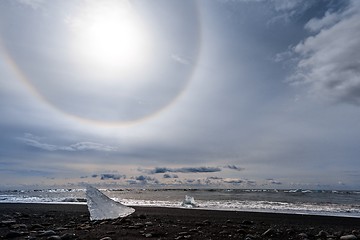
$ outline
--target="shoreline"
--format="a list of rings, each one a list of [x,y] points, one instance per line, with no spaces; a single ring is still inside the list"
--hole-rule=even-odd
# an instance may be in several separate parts
[[[287,211],[277,210],[269,211],[265,209],[264,210],[252,209],[242,209],[228,208],[230,209],[222,208],[211,208],[197,207],[191,208],[181,207],[179,203],[179,207],[171,206],[165,206],[143,205],[125,205],[134,208],[140,207],[151,208],[159,208],[182,209],[196,210],[215,211],[233,212],[256,213],[282,214],[297,215],[302,215],[317,216],[332,217],[349,218],[360,219],[360,215],[347,215],[344,213],[334,213],[310,212],[299,212]],[[65,205],[87,205],[87,202],[0,202],[0,206],[2,204],[32,204]]]
[[[122,219],[98,221],[90,221],[89,214],[86,204],[4,203],[0,203],[0,238],[19,239],[36,237],[36,239],[100,239],[106,237],[113,239],[241,239],[325,239],[329,238],[338,239],[342,236],[360,237],[360,218],[299,214],[232,211],[159,207],[145,207],[133,206],[136,210],[134,214]]]

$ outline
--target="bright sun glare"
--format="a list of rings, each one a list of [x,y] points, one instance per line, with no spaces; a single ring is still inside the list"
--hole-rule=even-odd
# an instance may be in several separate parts
[[[101,4],[94,4],[87,7],[75,19],[71,19],[71,23],[76,37],[75,45],[76,51],[85,62],[98,69],[123,75],[135,72],[142,68],[149,59],[150,45],[150,36],[140,17],[132,9],[128,2],[125,1],[121,2],[117,1],[107,5]]]

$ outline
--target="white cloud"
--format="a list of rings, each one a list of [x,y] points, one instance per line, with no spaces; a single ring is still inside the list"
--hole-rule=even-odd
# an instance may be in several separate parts
[[[317,1],[301,0],[217,0],[221,3],[229,4],[230,3],[241,3],[252,4],[256,3],[263,6],[267,6],[274,15],[268,22],[268,24],[272,24],[276,23],[280,21],[289,22],[291,18],[297,15],[300,15],[312,6]]]
[[[233,178],[226,178],[222,180],[224,181],[222,182],[226,183],[237,184],[244,183],[244,180],[243,179]]]
[[[118,149],[115,147],[106,145],[98,143],[90,142],[80,142],[67,146],[56,145],[47,143],[41,142],[41,138],[32,134],[28,133],[27,133],[21,138],[17,138],[26,144],[33,147],[48,151],[90,151],[88,150],[97,151],[115,151]]]
[[[106,145],[98,143],[90,142],[81,142],[77,143],[70,145],[70,149],[71,148],[75,150],[79,150],[84,151],[89,150],[106,151],[115,151],[118,149],[115,147]]]
[[[267,24],[273,24],[278,22],[279,21],[289,22],[294,16],[300,15],[313,5],[316,1],[298,0],[273,0],[271,1],[272,5],[274,12],[275,10],[276,16],[269,20]]]
[[[340,14],[336,12],[334,13],[332,13],[328,11],[329,12],[326,12],[324,17],[320,18],[314,18],[309,21],[305,26],[305,30],[306,29],[310,31],[316,32],[328,27],[332,26],[340,20]]]
[[[176,54],[172,54],[171,57],[173,60],[182,64],[187,65],[189,64],[189,60]]]
[[[52,145],[53,144],[42,143],[35,139],[25,138],[20,138],[20,140],[21,140],[26,144],[33,147],[48,151],[64,150],[67,151],[74,151],[74,149],[68,147]]]
[[[294,54],[292,50],[288,50],[280,53],[277,53],[273,59],[274,61],[278,63],[278,62],[282,62],[291,60],[292,59]]]
[[[289,79],[295,83],[305,83],[309,85],[311,90],[310,92],[316,96],[323,97],[340,102],[349,102],[355,104],[360,105],[360,30],[360,1],[352,1],[348,9],[341,13],[326,14],[322,19],[311,19],[305,27],[310,30],[319,32],[313,36],[309,37],[302,42],[295,46],[293,50],[300,58],[297,65],[296,71]]]
[[[283,183],[279,181],[274,179],[267,179],[267,183],[273,185],[280,185]]]

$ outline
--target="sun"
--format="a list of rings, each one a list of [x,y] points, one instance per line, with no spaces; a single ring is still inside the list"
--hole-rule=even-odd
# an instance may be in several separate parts
[[[74,18],[70,20],[73,30],[75,38],[74,44],[76,53],[84,64],[98,70],[109,72],[115,72],[123,75],[138,71],[143,68],[149,60],[151,48],[151,38],[148,30],[141,18],[135,12],[127,1],[115,1],[109,2],[97,1],[88,6],[83,10]]]

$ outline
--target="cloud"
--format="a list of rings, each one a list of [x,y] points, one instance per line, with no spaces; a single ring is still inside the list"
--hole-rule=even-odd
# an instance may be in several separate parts
[[[178,178],[178,175],[174,174],[165,174],[164,173],[163,178]]]
[[[76,151],[70,147],[62,146],[58,146],[50,144],[44,143],[42,143],[34,139],[20,138],[19,139],[21,140],[26,144],[33,147],[48,151],[55,151],[59,150],[64,151]]]
[[[223,167],[226,168],[238,171],[242,171],[245,169],[234,165],[228,165]]]
[[[136,180],[140,181],[151,180],[155,179],[148,176],[142,175],[135,177]]]
[[[78,151],[116,151],[117,149],[118,148],[98,143],[90,142],[80,142],[67,146],[56,145],[42,142],[41,141],[42,138],[34,135],[30,133],[25,133],[24,136],[25,137],[17,138],[26,144],[27,145],[44,150],[49,151],[71,151],[69,152]]]
[[[286,0],[272,0],[271,3],[276,16],[271,19],[268,23],[269,24],[273,24],[279,21],[283,21],[283,22],[287,23],[296,16],[300,16],[316,2],[317,1],[298,0],[294,0],[290,1]]]
[[[16,0],[20,3],[24,5],[29,6],[35,10],[39,9],[45,2],[45,0]]]
[[[173,60],[182,64],[187,65],[191,62],[185,58],[180,56],[176,54],[172,54],[171,57]]]
[[[326,13],[324,17],[320,19],[311,19],[304,27],[311,31],[318,31],[315,35],[309,37],[294,47],[293,52],[298,55],[299,59],[294,73],[289,79],[294,84],[305,84],[309,86],[311,94],[317,97],[328,99],[337,102],[345,102],[357,105],[360,105],[360,42],[360,1],[352,1],[348,7],[344,10],[336,13]]]
[[[194,179],[186,179],[186,181],[185,179],[186,183],[190,184],[194,184],[200,182],[198,180]]]
[[[214,176],[209,176],[211,177],[206,177],[208,178],[204,179],[204,183],[207,185],[219,185],[223,184],[223,179],[222,177]]]
[[[126,177],[125,175],[115,174],[101,174],[100,177],[101,180],[109,180],[107,179],[119,180],[123,178],[124,180]]]
[[[339,13],[335,12],[331,12],[327,11],[325,14],[325,16],[321,18],[314,18],[307,22],[305,26],[305,29],[313,32],[317,32],[321,30],[332,26],[339,21],[341,17]]]
[[[273,0],[272,2],[275,10],[278,11],[290,11],[296,9],[300,6],[304,4],[304,0],[294,0],[290,1],[286,0]]]
[[[139,171],[144,172],[150,174],[165,173],[169,172],[178,173],[199,173],[216,172],[220,172],[221,170],[220,168],[216,167],[192,167],[174,168],[161,167],[157,167],[153,169],[139,169]]]
[[[139,183],[135,180],[133,179],[130,179],[126,180],[127,183],[131,185],[137,184]]]
[[[213,177],[209,177],[206,179],[217,180],[222,180],[223,178],[222,177],[212,176]]]
[[[283,183],[281,182],[271,178],[268,179],[266,179],[268,184],[279,185],[281,185]]]
[[[225,178],[224,177],[223,182],[228,183],[235,184],[239,184],[245,182],[241,179],[233,178]]]
[[[136,175],[135,179],[137,182],[138,184],[139,182],[143,184],[148,183],[158,184],[160,183],[156,178],[148,176],[143,175],[137,176]]]
[[[221,181],[223,182],[221,183],[228,184],[240,185],[247,186],[256,186],[258,185],[256,181],[246,179],[232,178],[223,178]]]
[[[75,143],[77,144],[70,145],[70,149],[71,148],[75,150],[87,151],[88,150],[105,151],[114,151],[118,149],[115,147],[110,146],[98,143],[90,142],[78,142],[80,143]]]

